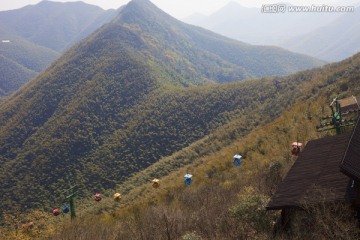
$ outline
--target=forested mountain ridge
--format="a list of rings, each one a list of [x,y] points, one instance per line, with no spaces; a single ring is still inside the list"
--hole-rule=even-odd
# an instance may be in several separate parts
[[[226,39],[206,31],[185,25],[161,12],[150,11],[158,23],[162,21],[156,29],[148,26],[142,37],[150,44],[159,44],[159,40],[164,40],[166,44],[177,46],[169,49],[154,49],[149,53],[155,59],[160,57],[160,66],[170,72],[173,71],[173,66],[187,78],[196,78],[196,71],[209,71],[206,75],[197,79],[198,83],[217,81],[221,78],[221,82],[234,81],[239,77],[240,79],[273,75],[284,75],[303,69],[321,65],[323,62],[303,56],[294,54],[275,47],[267,47],[253,46]],[[20,9],[0,12],[0,31],[2,39],[10,40],[12,44],[0,45],[6,51],[7,65],[11,64],[11,69],[16,69],[17,75],[12,71],[3,72],[0,82],[5,88],[1,90],[1,95],[7,95],[11,93],[24,83],[44,69],[66,49],[87,36],[104,24],[111,21],[122,9],[105,11],[98,7],[80,2],[72,3],[62,3],[47,1],[43,1],[36,5],[30,5]],[[168,35],[153,37],[156,31],[164,27],[171,30],[176,25],[176,32],[169,31]],[[144,16],[136,19],[145,27],[148,22],[149,13],[144,11]],[[129,23],[128,27],[133,27],[132,31],[137,28]],[[185,37],[185,41],[175,40]],[[223,47],[224,42],[228,47]],[[13,84],[8,85],[9,80]],[[154,7],[150,6],[147,11]]]
[[[118,17],[72,48],[36,78],[0,104],[0,163],[1,167],[0,178],[2,185],[0,195],[4,196],[3,208],[47,207],[59,197],[64,188],[76,182],[81,188],[82,194],[113,187],[134,173],[156,162],[161,156],[170,155],[204,136],[245,110],[270,108],[265,102],[276,94],[277,86],[270,81],[264,82],[233,84],[229,85],[194,87],[200,85],[240,80],[249,76],[282,74],[322,63],[305,56],[298,55],[279,49],[252,46],[225,38],[205,30],[184,24],[170,17],[146,0],[133,0],[121,11]],[[286,104],[278,110],[254,120],[256,125],[277,115]],[[254,93],[253,89],[268,89],[268,91]],[[291,96],[290,92],[286,88],[286,95]]]
[[[194,78],[193,71],[213,71],[203,77],[218,82],[228,82],[245,78],[284,75],[324,64],[321,61],[309,58],[303,55],[295,55],[280,48],[274,47],[256,46],[233,40],[216,34],[204,29],[185,24],[171,17],[154,6],[150,1],[134,1],[127,6],[117,23],[140,35],[146,45],[154,56],[161,61],[166,63],[169,62],[176,67],[176,71],[184,74],[186,70],[190,75],[186,77]],[[172,47],[162,49],[155,46],[161,43]],[[141,14],[133,15],[134,12],[141,12]],[[164,69],[169,68],[166,66],[162,66]],[[160,29],[167,30],[158,32]],[[139,28],[138,23],[142,23]]]
[[[197,109],[207,108],[202,102],[218,104],[216,100],[234,92],[241,94],[230,95],[240,103],[236,111],[225,113],[222,117],[229,117],[226,124],[220,125],[208,135],[168,157],[164,157],[144,171],[139,172],[127,181],[119,181],[117,188],[102,192],[103,200],[99,203],[90,198],[92,193],[80,193],[76,199],[78,218],[70,222],[69,216],[54,218],[49,207],[43,212],[36,210],[26,217],[23,212],[18,219],[22,222],[35,221],[34,229],[21,231],[15,230],[15,221],[6,223],[11,232],[3,232],[5,237],[21,236],[27,239],[33,237],[40,237],[48,239],[70,239],[82,237],[88,239],[110,239],[115,238],[130,239],[174,239],[229,239],[271,239],[316,239],[324,237],[331,239],[335,235],[348,240],[360,237],[360,232],[353,212],[347,205],[325,202],[320,209],[310,204],[305,205],[305,211],[300,211],[292,218],[294,227],[287,231],[275,231],[280,212],[265,211],[265,206],[279,183],[296,159],[291,154],[291,143],[297,139],[305,145],[308,141],[334,134],[334,132],[317,132],[318,119],[331,113],[327,107],[335,95],[341,98],[360,94],[358,82],[360,78],[360,53],[339,63],[331,64],[313,70],[300,72],[286,77],[262,79],[212,86],[205,86],[172,92],[165,92],[166,97],[158,99],[163,104],[156,113],[161,114],[169,102],[186,109],[186,101],[193,102],[192,97],[201,102],[198,106],[188,105]],[[241,151],[243,161],[239,168],[232,165],[232,156]],[[184,173],[193,173],[193,183],[189,186],[183,184]],[[160,187],[154,190],[149,181],[155,177],[160,179]],[[107,180],[98,174],[93,176],[91,185]],[[120,202],[114,202],[112,196],[115,191],[123,194]],[[169,112],[166,116],[180,117],[184,110],[179,108],[179,116]],[[320,192],[316,196],[317,201],[322,199],[324,193]],[[147,111],[153,107],[141,108],[140,112]],[[80,201],[81,196],[87,198],[86,202]],[[333,209],[341,209],[341,216]],[[100,167],[93,172],[102,172]],[[116,140],[105,143],[115,144]],[[303,219],[311,219],[311,224]],[[119,171],[115,165],[113,171]],[[7,215],[7,220],[13,220]],[[142,162],[140,158],[135,162]],[[208,113],[212,111],[202,110]]]
[[[325,201],[327,192],[316,191],[316,204],[304,203],[304,211],[299,211],[291,217],[292,225],[287,231],[280,231],[280,211],[266,211],[266,206],[271,196],[296,159],[291,153],[291,143],[296,139],[306,145],[308,141],[336,134],[332,131],[324,132],[315,131],[319,123],[318,119],[332,112],[327,107],[335,95],[341,98],[360,94],[360,53],[339,63],[330,64],[323,67],[281,78],[265,79],[233,84],[231,86],[251,84],[259,92],[271,82],[280,90],[276,96],[277,100],[269,99],[264,103],[269,106],[265,109],[244,110],[248,114],[239,114],[229,122],[198,141],[168,157],[163,158],[148,168],[136,174],[127,181],[120,183],[115,190],[103,194],[104,198],[102,208],[90,203],[82,209],[84,214],[76,224],[65,222],[66,229],[49,235],[56,239],[86,236],[95,239],[111,238],[115,233],[118,238],[151,239],[213,239],[264,239],[316,239],[325,237],[330,239],[336,236],[346,239],[359,238],[358,220],[353,217],[355,212],[348,204],[342,204]],[[264,126],[258,126],[254,129],[254,122],[276,110],[282,111],[279,117]],[[233,156],[240,152],[243,157],[239,168],[232,165]],[[114,191],[124,193],[120,203],[115,203],[111,197]],[[193,175],[193,183],[188,187],[183,181],[185,172]],[[154,190],[149,181],[155,177],[160,179],[160,187]],[[282,112],[285,102],[288,108]],[[244,129],[252,131],[244,135]],[[303,220],[310,219],[310,223]],[[261,85],[262,80],[266,85]]]
[[[0,82],[0,97],[5,96],[16,89],[17,89],[24,84],[23,80],[26,79],[30,79],[36,75],[37,74],[33,71],[17,63],[12,60],[7,58],[0,54],[0,79],[2,79]]]
[[[0,46],[1,68],[2,68],[0,76],[0,96],[8,95],[15,91],[30,79],[35,76],[49,65],[55,59],[61,55],[57,52],[52,50],[32,43],[21,38],[0,32]]]
[[[171,173],[171,175],[182,175],[176,169],[181,168],[187,165],[193,172],[195,168],[202,169],[197,162],[191,165],[194,161],[206,162],[206,156],[211,155],[222,156],[226,154],[230,161],[232,156],[228,151],[228,145],[232,145],[232,151],[240,151],[245,158],[249,151],[260,152],[263,156],[262,144],[266,145],[267,151],[271,151],[272,145],[288,152],[289,146],[281,144],[285,141],[289,145],[294,138],[303,142],[331,134],[331,132],[316,133],[316,127],[319,118],[330,113],[329,109],[323,107],[329,104],[323,101],[332,101],[335,96],[342,98],[354,95],[360,94],[360,87],[356,84],[360,79],[360,53],[338,63],[329,64],[322,67],[307,71],[303,71],[286,77],[276,78],[257,79],[245,82],[219,86],[210,88],[214,93],[223,88],[230,92],[229,88],[239,92],[243,99],[239,101],[241,107],[228,116],[232,116],[226,124],[220,125],[209,134],[200,140],[168,157],[164,157],[153,165],[133,176],[127,182],[118,184],[118,189],[122,192],[126,193],[135,186],[145,182],[154,177],[164,177]],[[245,139],[248,133],[255,135],[259,143],[252,148],[244,147],[235,149],[234,145],[241,146],[237,141]],[[272,140],[265,143],[265,139],[273,139],[272,135],[265,131],[270,126],[275,127],[286,139],[276,143]],[[264,158],[268,160],[280,157],[269,154]],[[279,119],[272,121],[276,116],[280,116],[281,122]],[[268,127],[261,127],[265,123],[270,123]],[[258,95],[251,99],[253,93]],[[242,93],[250,91],[249,95]],[[291,117],[287,122],[286,117]],[[258,130],[264,128],[265,130]]]
[[[29,5],[19,9],[0,12],[0,25],[11,34],[25,39],[38,45],[52,49],[58,52],[64,51],[72,41],[78,37],[84,29],[95,23],[97,19],[107,12],[110,16],[115,10],[112,10],[105,11],[99,7],[81,2],[70,2],[66,3],[47,1],[46,0],[34,5]],[[99,27],[103,24],[100,22],[98,26]]]
[[[48,1],[43,1],[35,5],[29,5],[19,9],[7,11],[0,11],[0,53],[3,63],[1,68],[7,68],[1,72],[0,79],[0,96],[5,96],[10,94],[50,65],[50,63],[60,56],[62,51],[89,35],[99,27],[112,20],[120,10],[104,10],[98,7],[81,2],[73,3],[63,3]]]

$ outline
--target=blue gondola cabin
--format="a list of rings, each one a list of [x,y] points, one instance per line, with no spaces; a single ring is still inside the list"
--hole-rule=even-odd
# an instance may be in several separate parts
[[[183,177],[185,178],[184,183],[187,185],[191,185],[192,183],[192,177],[194,177],[190,174],[187,174]]]
[[[65,205],[63,207],[63,213],[65,213],[65,214],[69,212],[70,208],[69,210],[69,206]]]
[[[233,160],[234,167],[235,166],[240,166],[242,162],[241,157],[242,159],[242,156],[237,154],[238,155],[234,155]]]

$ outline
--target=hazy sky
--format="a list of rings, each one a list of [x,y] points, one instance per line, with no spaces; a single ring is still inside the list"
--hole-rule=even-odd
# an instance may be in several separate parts
[[[288,0],[226,0],[151,0],[153,3],[166,12],[173,16],[181,19],[190,15],[197,12],[209,15],[211,13],[224,6],[228,3],[232,1],[237,2],[243,6],[252,7],[260,6],[263,4],[269,4],[279,2],[288,2],[295,5],[309,5],[314,4],[321,5],[325,4],[329,5],[341,2],[340,3],[345,6],[354,4],[354,2],[359,2],[360,0]],[[0,0],[0,11],[19,8],[31,4],[36,4],[42,0]],[[81,0],[90,4],[97,5],[105,9],[113,8],[117,8],[129,2],[129,0]],[[62,2],[77,1],[79,0],[53,0],[55,1]]]

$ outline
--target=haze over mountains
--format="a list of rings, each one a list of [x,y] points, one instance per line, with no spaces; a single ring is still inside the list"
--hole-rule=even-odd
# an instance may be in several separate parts
[[[360,51],[360,7],[357,7],[353,13],[344,14],[330,23],[324,26],[305,34],[295,37],[283,42],[281,45],[286,48],[292,51],[306,54],[329,61],[338,61],[346,58]]]
[[[98,7],[80,2],[75,2],[63,3],[47,1],[43,1],[38,4],[26,6],[20,9],[0,12],[0,58],[2,70],[0,76],[0,95],[6,95],[14,91],[30,79],[46,68],[53,61],[60,56],[62,52],[76,42],[90,34],[99,27],[113,18],[118,12],[114,10],[104,10]]]
[[[199,139],[244,109],[256,109],[250,102],[257,102],[258,107],[266,107],[265,100],[275,95],[277,87],[269,82],[267,86],[268,93],[254,94],[251,82],[246,88],[234,85],[216,87],[216,83],[239,81],[246,78],[288,74],[299,70],[321,65],[321,61],[302,55],[292,53],[279,48],[254,46],[229,39],[200,28],[185,24],[169,16],[147,0],[132,0],[115,19],[69,50],[49,68],[0,104],[0,158],[2,187],[0,193],[4,198],[3,207],[32,206],[39,207],[44,202],[54,200],[66,185],[76,182],[81,186],[84,193],[113,187],[134,173],[150,165],[163,156],[167,156]],[[278,113],[265,111],[270,118]],[[209,85],[200,88],[188,86]],[[297,85],[295,81],[288,86]],[[290,92],[283,90],[290,96]]]
[[[29,5],[20,9],[0,12],[0,26],[10,34],[21,37],[36,44],[49,48],[58,52],[61,52],[77,39],[84,37],[83,31],[90,27],[94,30],[104,23],[106,18],[104,15],[108,15],[111,19],[115,10],[108,10],[106,11],[96,6],[84,3],[85,2],[69,2],[65,3],[48,1],[43,1],[35,5]]]
[[[251,8],[243,7],[236,2],[232,2],[209,16],[205,16],[197,14],[184,19],[186,22],[197,25],[221,34],[238,40],[255,44],[275,45],[286,48],[292,51],[306,54],[321,59],[328,61],[338,61],[350,56],[359,51],[358,42],[360,41],[359,34],[359,28],[360,20],[358,6],[354,12],[344,13],[328,13],[324,12],[304,13],[295,13],[291,12],[279,13],[263,13],[260,8]],[[340,4],[348,6],[348,3]],[[341,39],[335,36],[343,36]]]

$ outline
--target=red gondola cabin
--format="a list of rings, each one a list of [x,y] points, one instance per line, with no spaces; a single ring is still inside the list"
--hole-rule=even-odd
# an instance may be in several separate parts
[[[54,216],[58,216],[60,213],[59,209],[55,208],[54,210],[53,208],[53,214]]]
[[[94,196],[94,200],[98,202],[102,200],[101,195],[102,194],[96,193]]]
[[[302,146],[302,143],[298,142],[293,142],[292,144],[292,148],[291,152],[293,156],[298,156],[300,154]]]

